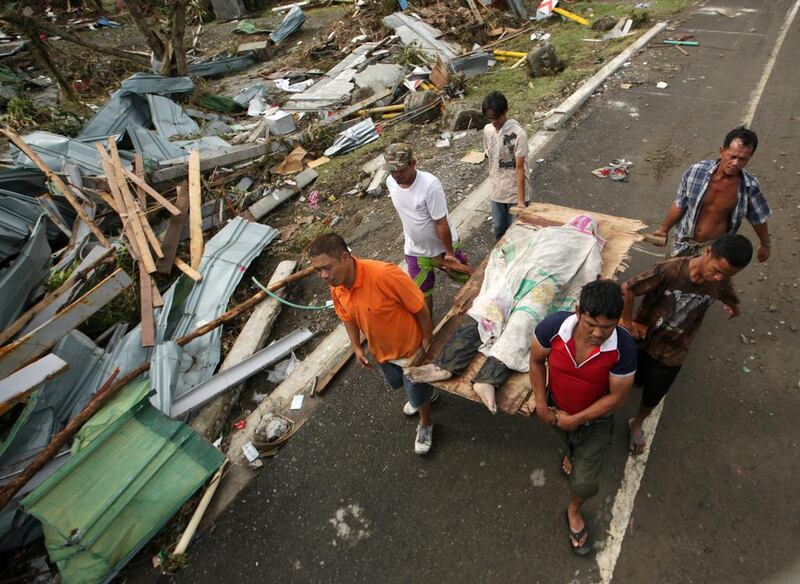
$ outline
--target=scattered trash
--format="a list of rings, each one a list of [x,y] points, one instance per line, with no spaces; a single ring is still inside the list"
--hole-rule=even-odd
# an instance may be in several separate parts
[[[472,164],[480,164],[484,162],[486,156],[484,151],[470,150],[461,160],[465,162]]]
[[[668,83],[662,81],[658,81],[660,82],[657,82],[656,87],[659,89],[665,89],[668,87]]]
[[[291,356],[277,364],[269,373],[267,379],[270,382],[275,383],[279,383],[283,381],[299,366],[301,362],[292,351]]]
[[[245,429],[247,424],[246,420],[240,420],[238,421],[233,423],[232,425],[233,429],[238,431]]]
[[[256,461],[260,456],[258,451],[252,442],[248,442],[242,446],[242,450],[244,455],[248,462],[252,463]]]
[[[304,399],[304,394],[296,394],[293,398],[291,402],[290,409],[293,410],[300,410],[302,407]]]
[[[309,162],[307,165],[310,168],[315,168],[319,166],[321,166],[331,161],[330,160],[327,156],[323,156],[321,157],[316,159]]]
[[[623,159],[618,159],[610,162],[608,166],[603,167],[593,170],[592,174],[599,178],[604,178],[608,177],[612,180],[620,182],[627,181],[629,174],[629,169],[633,166],[633,162]]]
[[[303,159],[307,153],[305,149],[301,146],[297,146],[292,151],[283,161],[271,169],[271,173],[282,175],[296,174],[303,170]]]
[[[249,35],[262,34],[267,34],[273,32],[266,29],[258,28],[252,20],[244,19],[245,20],[240,20],[237,26],[233,32],[245,34]]]
[[[320,195],[319,191],[314,190],[309,193],[306,199],[309,209],[319,209],[319,203]]]
[[[445,148],[450,146],[450,140],[446,138],[438,139],[435,143],[435,147],[440,148]]]
[[[367,118],[339,134],[334,142],[329,148],[324,151],[324,156],[329,157],[344,154],[373,141],[377,140],[379,136],[376,130],[374,122],[371,118]]]

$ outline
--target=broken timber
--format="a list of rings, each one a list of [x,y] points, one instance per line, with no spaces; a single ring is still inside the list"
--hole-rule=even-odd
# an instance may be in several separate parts
[[[202,204],[200,166],[200,154],[198,150],[192,150],[189,156],[189,221],[190,243],[190,264],[193,270],[198,270],[203,253]]]
[[[0,378],[5,377],[34,360],[50,349],[54,344],[104,306],[132,283],[130,278],[124,270],[118,268],[116,271],[84,295],[48,321],[21,338],[0,348]]]
[[[4,413],[14,404],[22,399],[41,384],[57,376],[69,368],[69,364],[54,354],[48,354],[5,378],[0,381],[0,414]]]

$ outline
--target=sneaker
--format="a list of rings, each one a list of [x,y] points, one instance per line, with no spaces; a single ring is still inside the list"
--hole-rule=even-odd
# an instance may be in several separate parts
[[[403,407],[402,411],[405,415],[410,417],[415,415],[418,413],[418,409],[413,406],[407,401]],[[434,391],[431,397],[431,403],[435,403],[440,397],[439,391]]]
[[[414,450],[418,455],[424,455],[428,453],[432,445],[432,434],[433,426],[431,425],[426,426],[418,425],[416,435]]]

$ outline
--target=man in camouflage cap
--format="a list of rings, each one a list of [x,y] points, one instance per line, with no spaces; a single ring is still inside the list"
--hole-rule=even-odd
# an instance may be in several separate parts
[[[411,146],[405,143],[396,143],[389,146],[384,154],[385,168],[390,174],[386,181],[387,189],[401,221],[404,234],[404,250],[409,274],[424,294],[429,311],[433,314],[433,290],[435,283],[435,270],[441,267],[443,259],[467,264],[466,257],[459,251],[457,234],[449,223],[446,198],[440,181],[430,173],[417,170]]]

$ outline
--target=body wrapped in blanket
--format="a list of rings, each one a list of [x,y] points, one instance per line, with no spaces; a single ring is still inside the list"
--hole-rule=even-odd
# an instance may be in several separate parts
[[[513,371],[526,372],[529,367],[530,345],[536,325],[553,312],[574,309],[581,287],[599,276],[602,270],[601,254],[604,242],[599,236],[596,223],[588,215],[580,215],[563,225],[538,229],[524,228],[506,243],[491,252],[480,292],[454,335],[434,362],[426,365],[406,369],[406,376],[417,382],[433,382],[446,380],[462,374],[479,350],[488,358],[473,380],[473,388],[490,411],[496,413],[495,391],[506,381]]]

